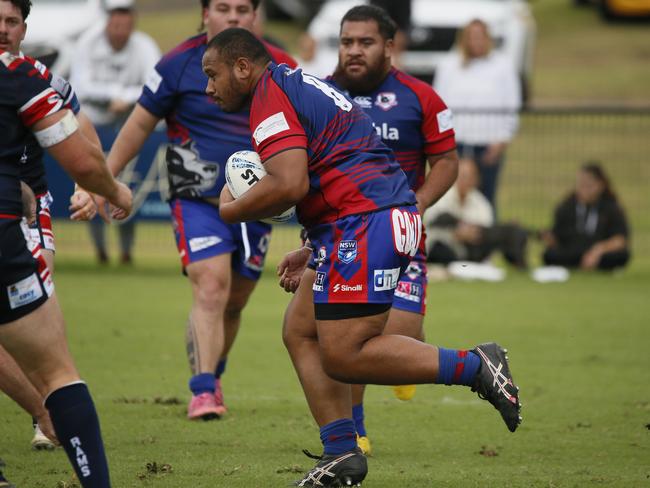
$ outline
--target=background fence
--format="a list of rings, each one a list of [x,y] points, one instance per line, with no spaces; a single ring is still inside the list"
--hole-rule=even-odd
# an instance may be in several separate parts
[[[521,114],[519,131],[508,150],[499,185],[497,200],[500,220],[514,220],[532,229],[546,228],[550,225],[554,208],[573,188],[576,172],[580,165],[587,160],[600,160],[611,177],[614,188],[627,214],[632,232],[632,243],[635,259],[650,259],[650,148],[650,110],[610,109],[546,109],[525,111]],[[174,258],[176,253],[170,226],[165,222],[138,225],[136,257],[155,256],[169,256]],[[60,220],[55,223],[58,252],[63,255],[72,254],[76,256],[93,253],[85,225],[73,223],[65,224]],[[285,226],[276,226],[272,247],[276,254],[297,244],[297,230]]]

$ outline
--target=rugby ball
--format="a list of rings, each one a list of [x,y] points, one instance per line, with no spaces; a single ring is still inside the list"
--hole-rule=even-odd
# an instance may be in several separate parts
[[[235,199],[239,198],[264,177],[267,173],[262,164],[259,156],[255,151],[244,150],[233,153],[227,160],[225,170],[225,177],[228,188]],[[295,215],[295,206],[286,210],[280,215],[262,220],[268,223],[283,223],[288,221]]]

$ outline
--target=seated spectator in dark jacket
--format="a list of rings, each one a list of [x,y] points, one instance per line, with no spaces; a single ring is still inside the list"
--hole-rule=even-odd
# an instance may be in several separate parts
[[[500,250],[508,262],[522,268],[526,268],[526,256],[527,232],[515,224],[495,224],[493,207],[486,198],[478,189],[480,177],[477,166],[472,159],[464,158],[460,160],[458,178],[454,186],[437,202],[425,212],[423,219],[427,235],[426,242],[427,262],[443,264],[461,260],[479,262],[486,260],[496,250]]]
[[[625,215],[611,187],[609,179],[598,162],[588,162],[578,172],[575,191],[556,208],[552,230],[543,234],[542,238],[547,246],[543,258],[545,265],[557,265],[573,268],[609,270],[626,265],[630,257],[629,248],[629,231]]]

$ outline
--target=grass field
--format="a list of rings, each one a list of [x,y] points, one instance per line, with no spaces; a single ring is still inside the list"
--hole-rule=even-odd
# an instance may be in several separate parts
[[[645,487],[650,483],[650,357],[646,350],[650,341],[648,292],[650,261],[638,259],[627,271],[612,276],[577,274],[566,284],[541,285],[514,271],[500,284],[446,282],[430,284],[426,329],[429,341],[452,347],[469,347],[482,341],[497,340],[508,347],[515,378],[521,387],[524,421],[518,433],[510,434],[493,408],[461,388],[421,386],[413,402],[398,402],[387,387],[371,387],[366,400],[367,424],[375,449],[365,487],[579,487],[586,486]],[[277,286],[272,270],[282,250],[274,245],[267,270],[245,313],[241,333],[231,357],[223,385],[230,412],[221,422],[191,423],[184,419],[188,373],[182,341],[190,296],[185,279],[180,276],[171,241],[159,240],[166,228],[143,229],[140,235],[136,268],[95,268],[89,248],[79,243],[75,248],[66,241],[67,227],[62,226],[56,277],[57,288],[68,323],[69,340],[79,368],[91,387],[100,415],[115,487],[282,487],[313,465],[300,451],[304,448],[319,452],[318,432],[310,417],[280,337],[281,319],[288,296]],[[41,453],[29,451],[30,419],[5,397],[0,397],[0,456],[8,463],[4,473],[20,488],[69,488],[76,486],[63,452]],[[276,242],[290,242],[289,234]]]

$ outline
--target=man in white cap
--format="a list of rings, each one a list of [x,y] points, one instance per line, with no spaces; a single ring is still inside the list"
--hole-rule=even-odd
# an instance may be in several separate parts
[[[91,28],[81,36],[75,49],[70,77],[84,110],[95,126],[102,125],[114,125],[117,132],[126,119],[138,98],[145,82],[161,55],[160,51],[154,40],[147,34],[135,30],[136,16],[134,0],[106,0],[105,5],[108,15],[106,23]],[[134,237],[134,220],[119,226],[121,254],[121,262],[128,265],[131,261],[131,253]],[[90,228],[99,261],[104,264],[108,259],[103,221],[97,218],[91,222]]]

